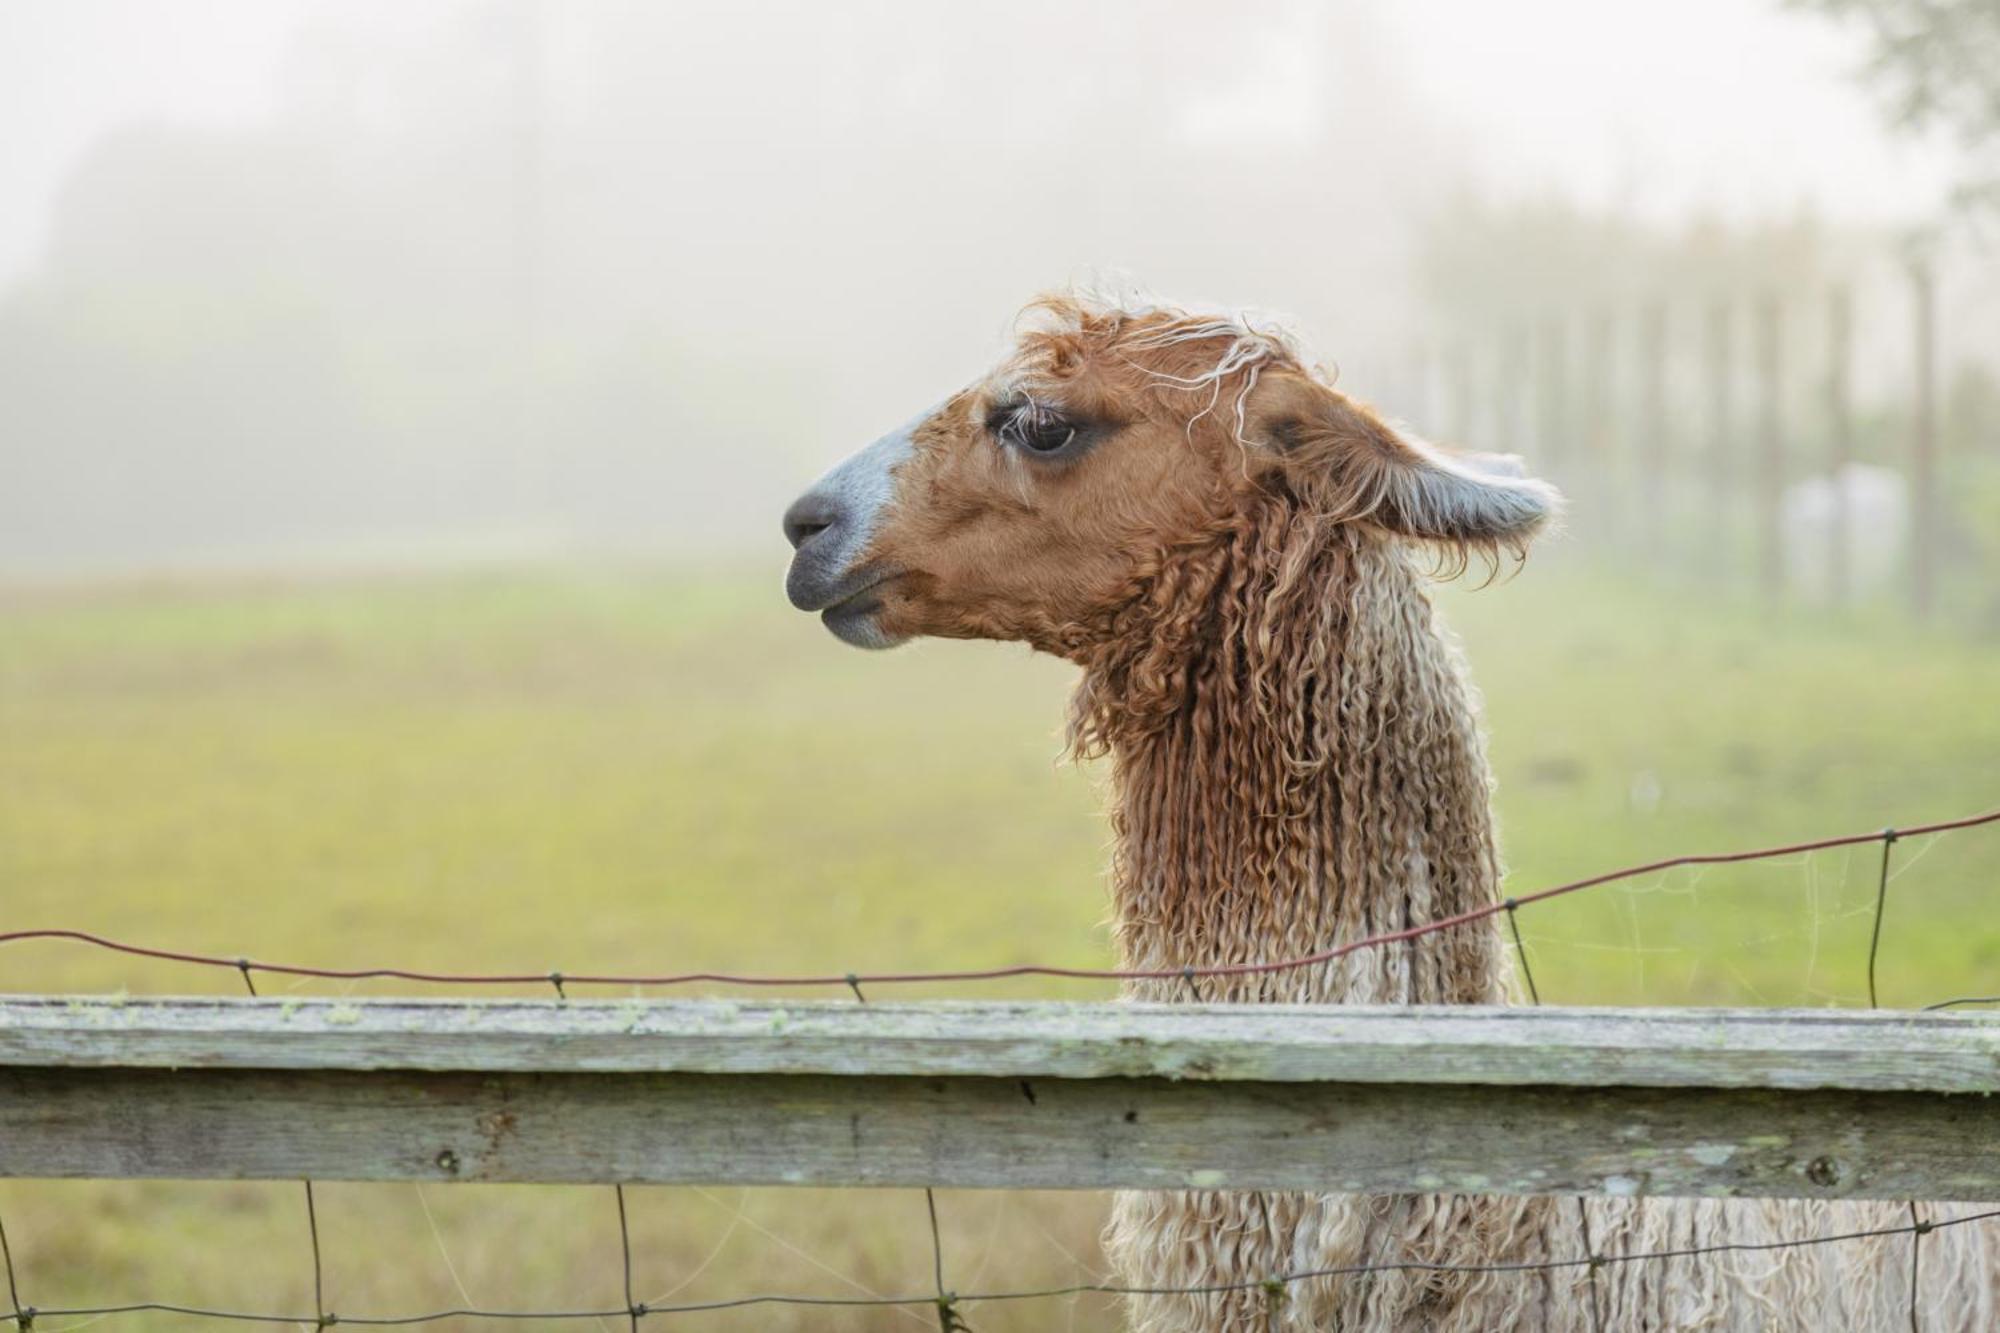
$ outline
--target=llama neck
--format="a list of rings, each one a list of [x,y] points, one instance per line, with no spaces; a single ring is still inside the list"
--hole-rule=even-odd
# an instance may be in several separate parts
[[[1469,909],[1495,898],[1497,874],[1489,807],[1489,780],[1474,710],[1454,653],[1436,628],[1418,575],[1400,551],[1381,540],[1291,515],[1236,534],[1202,557],[1206,567],[1181,576],[1139,653],[1093,663],[1079,691],[1078,716],[1113,754],[1115,785],[1114,925],[1124,967],[1169,970],[1287,959]],[[1494,930],[1482,923],[1280,974],[1137,984],[1135,994],[1164,999],[1470,1003],[1496,1001],[1504,988],[1505,958]]]

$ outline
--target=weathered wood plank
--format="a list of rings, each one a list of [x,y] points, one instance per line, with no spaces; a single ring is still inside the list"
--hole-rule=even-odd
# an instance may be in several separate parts
[[[151,999],[0,998],[0,1066],[950,1076],[1221,1081],[1827,1089],[1988,1093],[2000,1089],[2000,1014],[1830,1011],[1155,1005],[1131,1003],[844,1003],[711,1000],[554,1002],[550,1001]]]
[[[1039,1188],[1283,1188],[1384,1192],[1445,1189],[1481,1192],[2000,1200],[2000,1099],[1962,1094],[1796,1090],[1548,1087],[873,1076],[73,1068],[0,1068],[0,1176],[777,1184]]]
[[[2000,1199],[2000,1020],[1991,1016],[1806,1012],[923,1003],[144,1000],[0,999],[0,1176],[111,1176],[1053,1187],[1207,1187]]]

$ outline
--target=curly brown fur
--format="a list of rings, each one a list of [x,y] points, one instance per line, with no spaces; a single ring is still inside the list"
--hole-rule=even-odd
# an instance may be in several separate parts
[[[1070,717],[1075,751],[1110,756],[1115,786],[1114,927],[1123,965],[1147,970],[1274,961],[1490,904],[1499,881],[1488,776],[1474,700],[1455,650],[1434,622],[1424,576],[1517,558],[1558,513],[1559,498],[1510,460],[1436,450],[1337,391],[1283,330],[1242,318],[1063,297],[1032,306],[1016,351],[991,374],[831,476],[803,504],[791,594],[853,641],[880,647],[917,634],[1020,640],[1083,666]],[[1624,1255],[1723,1243],[1757,1243],[1906,1223],[1901,1205],[1194,1192],[1120,1195],[1106,1242],[1120,1283],[1150,1288],[1250,1284],[1304,1270],[1382,1263],[1512,1264],[1584,1254]],[[1133,1299],[1133,1324],[1145,1333],[1301,1330],[1889,1329],[1908,1325],[1909,1244],[1890,1240],[1547,1272],[1391,1273],[1300,1281],[1274,1309],[1263,1292]],[[1500,1004],[1508,995],[1507,959],[1491,919],[1303,969],[1201,981],[1201,1000]],[[1928,1235],[1922,1261],[1926,1330],[1992,1327],[2000,1269],[1990,1229],[1968,1226]],[[1023,412],[1073,433],[1039,456],[1017,428]],[[1132,986],[1145,999],[1189,999],[1178,982]],[[869,497],[863,516],[828,507]]]
[[[1109,750],[1116,780],[1115,922],[1122,966],[1150,970],[1276,960],[1464,911],[1493,900],[1497,881],[1487,767],[1457,655],[1435,625],[1418,570],[1392,542],[1314,519],[1289,498],[1269,497],[1204,546],[1187,549],[1135,602],[1123,636],[1098,647],[1076,692],[1072,735],[1081,750]],[[1502,1264],[1788,1239],[1908,1224],[1903,1204],[1591,1200],[1453,1195],[1379,1196],[1197,1192],[1120,1194],[1106,1241],[1120,1282],[1144,1288],[1253,1283],[1234,1295],[1134,1298],[1133,1325],[1144,1332],[1291,1329],[1906,1329],[1910,1247],[1907,1238],[1546,1273],[1405,1273],[1297,1282],[1274,1313],[1256,1282],[1295,1271],[1379,1263]],[[1489,920],[1299,971],[1200,980],[1201,1000],[1499,1004],[1508,997],[1503,941]],[[1994,1320],[1995,1256],[1983,1229],[1968,1227],[1924,1240],[1925,1328],[1978,1329]],[[1183,1001],[1189,989],[1179,981],[1134,983],[1139,998]]]

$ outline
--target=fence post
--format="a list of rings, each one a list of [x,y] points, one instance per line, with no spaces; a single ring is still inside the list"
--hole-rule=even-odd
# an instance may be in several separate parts
[[[1581,470],[1586,474],[1598,508],[1597,522],[1600,531],[1617,532],[1618,515],[1609,511],[1615,503],[1616,487],[1604,484],[1613,471],[1611,463],[1614,454],[1613,395],[1615,318],[1609,308],[1600,309],[1590,317],[1585,350],[1585,447]]]
[[[1446,355],[1447,391],[1450,397],[1450,442],[1460,448],[1471,447],[1470,438],[1474,430],[1476,388],[1473,350],[1469,342],[1461,339]]]
[[[1920,617],[1930,614],[1935,597],[1936,533],[1935,457],[1936,325],[1935,275],[1928,261],[1920,258],[1912,261],[1911,274],[1915,313],[1915,394],[1911,447],[1911,535],[1910,568],[1912,609]]]
[[[1828,312],[1828,361],[1827,402],[1831,448],[1829,460],[1832,504],[1828,556],[1828,601],[1835,607],[1845,604],[1851,595],[1852,518],[1844,473],[1853,460],[1853,429],[1850,378],[1852,331],[1851,295],[1845,287],[1836,287],[1831,294]]]
[[[1761,384],[1761,411],[1757,455],[1759,464],[1756,489],[1758,585],[1765,603],[1775,605],[1782,595],[1784,574],[1780,509],[1784,474],[1784,455],[1782,401],[1782,304],[1777,293],[1766,293],[1759,305],[1759,373]]]
[[[1517,453],[1522,433],[1522,418],[1527,396],[1529,349],[1528,335],[1520,324],[1505,321],[1499,328],[1495,362],[1494,402],[1498,420],[1494,441],[1487,448],[1506,453]]]
[[[1562,315],[1551,313],[1542,322],[1539,339],[1538,432],[1541,438],[1539,452],[1552,469],[1566,460],[1568,450],[1565,436],[1569,428],[1567,405],[1567,342]]]
[[[1719,571],[1729,569],[1729,543],[1734,534],[1730,519],[1736,508],[1732,487],[1736,473],[1731,452],[1734,446],[1734,350],[1732,346],[1732,308],[1726,300],[1718,300],[1710,307],[1707,325],[1707,366],[1709,397],[1710,499],[1709,529],[1711,558]]]
[[[1648,555],[1657,557],[1660,552],[1663,512],[1665,507],[1667,430],[1666,417],[1667,308],[1664,301],[1657,301],[1646,307],[1641,332],[1640,456],[1637,460],[1636,479],[1640,505],[1643,549]]]
[[[1408,352],[1408,400],[1399,405],[1399,414],[1415,424],[1419,433],[1427,437],[1435,436],[1438,432],[1432,383],[1433,371],[1430,349],[1424,342],[1418,342]]]

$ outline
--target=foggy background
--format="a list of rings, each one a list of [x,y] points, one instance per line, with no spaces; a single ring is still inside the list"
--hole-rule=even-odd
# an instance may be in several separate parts
[[[783,599],[780,512],[820,470],[988,368],[1034,293],[1102,275],[1179,299],[1287,314],[1347,387],[1444,442],[1520,452],[1572,502],[1520,577],[1435,591],[1483,695],[1511,895],[1659,859],[1922,825],[1994,808],[2000,773],[2000,11],[1991,0],[1346,0],[691,3],[686,0],[0,0],[0,935],[0,990],[32,994],[241,994],[247,976],[16,933],[75,930],[144,947],[319,967],[569,977],[572,996],[618,996],[577,976],[1110,966],[1099,770],[1051,764],[1073,668],[1008,644],[854,653]],[[16,1302],[78,1329],[121,1300],[384,1319],[469,1306],[514,1311],[931,1290],[1025,1291],[1104,1281],[1103,1195],[892,1190],[646,1188],[607,1188],[319,1183],[310,1219],[297,1181],[0,1180]],[[1549,1004],[1875,1005],[1911,1007],[2000,995],[1995,826],[1872,846],[1637,877],[1521,911],[1518,972]],[[700,1316],[715,1333],[871,1333],[934,1314],[767,1304]],[[977,1307],[979,1333],[1120,1330],[1117,1302],[1086,1295]],[[264,978],[266,997],[407,995],[416,982]],[[956,999],[1109,998],[1110,987],[1034,980],[949,989]],[[211,1328],[152,1310],[125,1328]]]
[[[1898,402],[1911,376],[1904,266],[1913,236],[1942,253],[1940,381],[1970,395],[1976,432],[2000,337],[1996,267],[1949,209],[1964,155],[1945,132],[1898,133],[1859,76],[1869,49],[1864,27],[1749,0],[1634,6],[1555,0],[1520,3],[1011,3],[1007,5],[265,1],[180,5],[84,0],[0,8],[0,578],[208,568],[394,564],[565,554],[777,554],[776,514],[817,470],[983,369],[1024,299],[1071,280],[1118,274],[1169,297],[1290,314],[1350,388],[1454,442],[1544,455],[1575,416],[1509,403],[1536,372],[1508,343],[1587,355],[1593,325],[1652,302],[1688,302],[1691,329],[1706,303],[1779,293],[1815,318],[1826,282],[1850,286],[1857,305],[1856,391],[1865,404]]]

